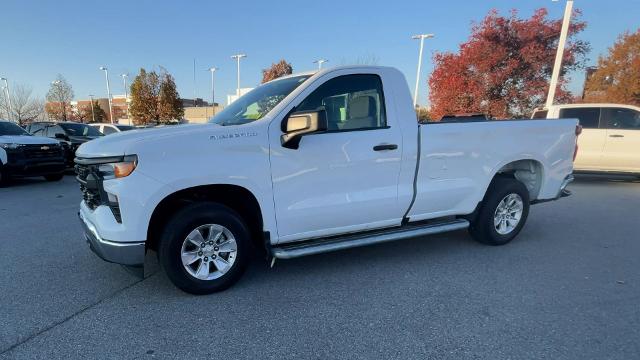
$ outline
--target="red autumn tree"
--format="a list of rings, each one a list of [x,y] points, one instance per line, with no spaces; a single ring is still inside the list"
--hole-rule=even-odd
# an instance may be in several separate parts
[[[494,9],[478,24],[474,25],[469,40],[461,45],[457,53],[446,52],[434,54],[435,68],[429,80],[430,96],[432,107],[431,116],[436,120],[447,114],[466,113],[483,113],[493,118],[520,118],[529,116],[534,108],[543,104],[546,98],[558,42],[562,20],[548,20],[546,9],[538,9],[530,19],[519,19],[516,10],[512,11],[509,17],[500,16]],[[589,43],[574,39],[576,35],[586,27],[586,22],[579,21],[580,11],[575,11],[569,32],[556,99],[561,102],[572,97],[565,87],[567,82],[565,74],[570,71],[584,67],[585,55],[589,50]]]
[[[292,65],[283,59],[278,62],[273,64],[267,69],[262,69],[263,76],[262,83],[270,81],[283,76],[292,74],[293,70]]]

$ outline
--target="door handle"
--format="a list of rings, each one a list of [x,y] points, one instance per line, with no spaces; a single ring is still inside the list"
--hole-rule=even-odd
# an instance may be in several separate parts
[[[373,147],[374,152],[375,151],[394,150],[398,149],[398,145],[394,144],[380,144]]]
[[[625,135],[615,134],[611,134],[613,135],[609,135],[609,137],[616,138],[623,138],[624,136]]]

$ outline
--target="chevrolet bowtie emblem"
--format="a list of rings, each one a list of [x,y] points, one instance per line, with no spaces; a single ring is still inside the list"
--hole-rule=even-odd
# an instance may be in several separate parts
[[[49,150],[50,148],[51,147],[44,145],[46,146],[43,146],[39,149],[44,150]]]

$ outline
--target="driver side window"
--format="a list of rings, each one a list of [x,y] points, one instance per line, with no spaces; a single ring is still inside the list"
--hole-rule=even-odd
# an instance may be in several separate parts
[[[382,84],[380,76],[369,74],[357,74],[336,77],[323,84],[315,90],[296,108],[296,112],[325,110],[328,122],[328,131],[340,131],[361,130],[383,128],[387,127]]]

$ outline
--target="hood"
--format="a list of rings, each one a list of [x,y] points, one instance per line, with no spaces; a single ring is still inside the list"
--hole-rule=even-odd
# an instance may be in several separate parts
[[[94,140],[85,143],[80,146],[75,154],[80,157],[102,157],[126,155],[128,150],[135,144],[144,141],[150,141],[184,134],[201,132],[205,128],[221,128],[217,125],[211,124],[189,124],[185,125],[170,126],[159,128],[149,128],[115,133],[108,136],[102,136]]]
[[[19,135],[2,135],[0,138],[0,143],[12,143],[28,145],[51,144],[59,144],[59,141],[46,137],[37,136]]]

